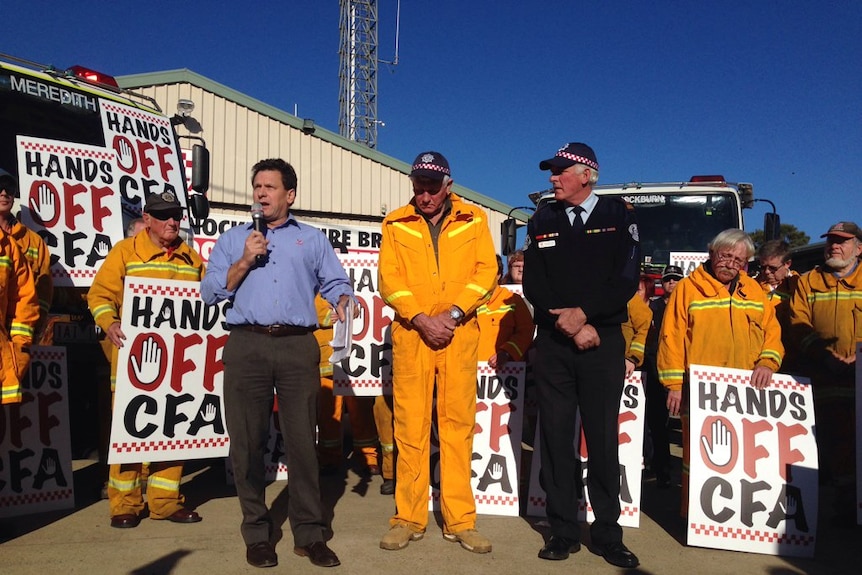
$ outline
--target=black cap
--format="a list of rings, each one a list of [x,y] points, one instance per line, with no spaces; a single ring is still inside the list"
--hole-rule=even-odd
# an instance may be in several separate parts
[[[450,176],[450,171],[449,164],[445,157],[438,152],[432,151],[420,153],[413,162],[410,177],[424,177],[436,180],[443,180],[445,176]]]
[[[170,192],[163,192],[161,193],[154,193],[147,196],[144,208],[144,213],[150,213],[154,211],[182,210],[182,206],[175,195]]]
[[[673,278],[680,280],[684,278],[683,270],[678,266],[673,265],[669,265],[665,267],[662,277],[662,281]]]
[[[555,167],[564,169],[576,164],[583,164],[595,170],[600,169],[594,152],[591,147],[583,143],[573,142],[565,145],[558,150],[554,157],[540,162],[539,166],[541,170],[548,170]]]
[[[18,184],[16,178],[12,174],[1,168],[0,169],[0,183],[7,182],[7,189],[10,189],[13,193],[13,197],[18,197]],[[12,183],[10,188],[9,183]]]

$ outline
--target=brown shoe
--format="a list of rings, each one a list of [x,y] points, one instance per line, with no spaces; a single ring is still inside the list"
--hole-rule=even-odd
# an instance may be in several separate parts
[[[322,541],[318,541],[305,546],[298,546],[294,548],[294,553],[300,556],[308,557],[313,565],[324,567],[332,567],[340,565],[340,561],[334,552]]]
[[[136,528],[140,523],[140,517],[135,514],[122,514],[111,517],[111,527],[116,528]]]
[[[202,521],[202,517],[196,512],[192,510],[184,508],[182,508],[166,518],[168,520],[175,523],[194,523]]]

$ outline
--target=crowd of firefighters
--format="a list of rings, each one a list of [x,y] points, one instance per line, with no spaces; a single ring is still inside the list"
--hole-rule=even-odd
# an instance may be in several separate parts
[[[651,439],[651,469],[660,488],[671,486],[671,460],[668,448],[668,416],[682,415],[685,434],[686,367],[693,363],[752,370],[752,385],[764,388],[775,371],[809,377],[814,392],[821,482],[835,485],[837,516],[848,516],[855,511],[855,441],[856,345],[862,338],[862,232],[856,224],[844,221],[831,226],[825,234],[824,263],[801,275],[793,271],[790,246],[781,240],[767,241],[755,252],[755,246],[744,232],[721,236],[709,246],[709,260],[685,278],[677,266],[667,266],[658,287],[654,279],[643,275],[638,292],[629,303],[629,321],[623,326],[628,348],[625,358],[627,373],[639,368],[644,371],[647,391],[647,425]],[[45,325],[52,296],[49,252],[39,236],[22,225],[11,212],[18,188],[13,177],[0,169],[0,314],[0,364],[3,404],[21,402],[21,381],[28,367],[30,346]],[[340,471],[344,463],[342,412],[350,413],[353,448],[363,472],[383,476],[380,493],[390,495],[395,491],[395,450],[391,396],[358,397],[334,395],[329,345],[332,335],[332,308],[318,297],[319,330],[315,334],[321,347],[318,452],[322,474]],[[521,283],[524,267],[523,251],[509,255],[506,270],[498,256],[497,287],[477,312],[480,334],[478,359],[498,368],[510,361],[528,361],[534,329],[529,302],[503,285]],[[149,497],[161,489],[178,492],[181,466],[174,466]],[[182,506],[162,509],[163,516],[187,523],[201,520],[192,512],[177,514]],[[204,270],[198,259],[182,252],[190,268],[200,277]],[[682,482],[684,491],[688,453],[685,449]],[[118,475],[114,487],[121,490],[127,480]],[[745,270],[752,264],[760,269],[753,278]],[[139,240],[144,243],[151,230],[145,227]],[[134,508],[141,506],[138,483]]]

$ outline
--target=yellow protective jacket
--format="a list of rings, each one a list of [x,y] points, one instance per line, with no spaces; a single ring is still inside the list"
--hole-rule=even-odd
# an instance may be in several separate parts
[[[330,344],[333,336],[332,306],[318,294],[315,298],[315,305],[319,328],[313,332],[320,348],[320,356],[319,369],[321,377],[332,377],[334,373],[333,365],[329,360],[332,354],[332,348]]]
[[[689,365],[694,364],[750,370],[758,366],[768,367],[775,371],[779,369],[784,353],[780,328],[773,309],[757,282],[741,271],[735,288],[732,294],[708,272],[703,264],[678,284],[670,296],[663,319],[659,340],[657,363],[659,378],[662,384],[670,390],[681,390]]]
[[[39,329],[44,326],[51,306],[53,295],[53,282],[51,272],[50,252],[41,237],[35,232],[26,227],[16,219],[12,223],[11,235],[15,240],[28,262],[32,272],[40,309]]]
[[[412,319],[421,313],[436,315],[454,304],[469,316],[489,297],[496,283],[497,267],[494,248],[486,214],[481,208],[465,203],[455,193],[450,193],[451,209],[443,219],[438,241],[439,264],[436,258],[428,224],[412,203],[397,209],[387,215],[382,224],[382,239],[379,257],[379,275],[380,293],[385,302],[394,309],[397,321],[408,325]]]
[[[825,352],[834,352],[844,358],[849,358],[855,355],[855,343],[862,340],[862,265],[857,265],[856,269],[847,276],[839,279],[824,266],[818,266],[813,270],[801,276],[790,303],[791,313],[791,338],[795,347],[806,357],[815,361],[819,360]]]
[[[628,320],[621,325],[626,344],[626,359],[632,361],[636,367],[641,366],[644,360],[645,346],[647,335],[652,322],[653,313],[649,306],[637,292],[628,303]]]
[[[0,230],[0,321],[0,391],[0,404],[17,403],[22,400],[20,385],[29,365],[29,347],[32,343],[35,327],[39,319],[39,309],[32,272],[23,254],[12,237]]]
[[[114,246],[108,254],[94,279],[87,296],[88,306],[96,324],[106,333],[113,323],[120,322],[124,291],[124,278],[128,276],[193,281],[198,281],[204,276],[204,265],[198,254],[184,243],[180,243],[170,254],[157,245],[150,239],[148,230],[144,229],[134,236],[123,240]],[[116,372],[117,348],[112,345],[112,388]]]
[[[489,301],[479,306],[477,312],[480,334],[478,353],[479,361],[486,361],[498,351],[506,351],[513,361],[520,361],[524,356],[532,341],[535,329],[530,311],[522,297],[501,286],[497,286]]]
[[[759,283],[766,296],[776,311],[776,315],[783,330],[789,329],[790,323],[790,301],[795,291],[800,277],[797,273],[790,271],[781,283],[774,289],[767,283]]]

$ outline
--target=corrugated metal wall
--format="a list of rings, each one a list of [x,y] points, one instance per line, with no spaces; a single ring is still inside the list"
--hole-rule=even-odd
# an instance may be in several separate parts
[[[194,135],[203,138],[211,154],[211,177],[208,195],[210,201],[243,211],[252,203],[250,177],[251,166],[261,158],[280,157],[293,164],[298,176],[297,200],[292,209],[335,223],[358,219],[366,224],[375,223],[387,212],[407,203],[412,196],[412,188],[405,172],[316,136],[258,111],[188,82],[135,86],[135,91],[153,97],[168,115],[172,114],[179,99],[189,99],[196,104],[191,116],[203,129],[194,134],[183,126],[177,126],[180,136]],[[475,201],[488,211],[490,228],[498,249],[500,226],[506,214]],[[191,140],[181,139],[182,147],[191,147]],[[456,194],[467,195],[456,188]]]

